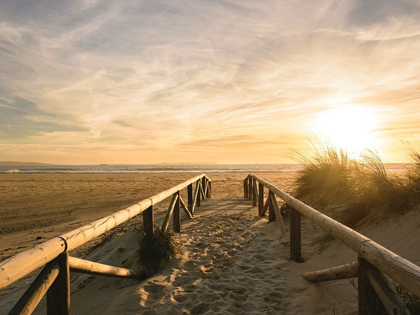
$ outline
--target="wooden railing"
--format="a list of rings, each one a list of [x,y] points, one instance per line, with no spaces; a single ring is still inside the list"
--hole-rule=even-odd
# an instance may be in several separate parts
[[[282,191],[278,188],[253,174],[249,174],[244,181],[244,198],[253,199],[253,205],[258,206],[258,214],[263,217],[268,207],[269,211],[269,220],[277,220],[281,233],[285,233],[284,225],[276,198],[277,196],[284,200],[291,207],[290,214],[290,259],[298,262],[302,262],[301,251],[301,214],[307,218],[334,237],[344,242],[347,246],[358,254],[358,261],[345,265],[319,271],[304,273],[304,279],[314,282],[358,277],[358,306],[360,315],[371,314],[381,314],[385,312],[389,314],[411,314],[398,295],[386,276],[390,277],[397,283],[401,285],[418,297],[420,297],[420,267],[416,265],[378,244],[372,240],[325,215]],[[264,205],[264,187],[268,189],[268,196]]]
[[[96,237],[127,221],[137,215],[143,212],[143,222],[146,233],[154,233],[154,206],[168,197],[173,196],[160,229],[167,231],[171,217],[173,217],[173,228],[175,232],[180,232],[180,207],[182,207],[189,218],[193,217],[196,206],[200,206],[201,199],[211,198],[211,181],[206,175],[202,174],[129,207],[77,229],[38,245],[33,248],[18,254],[0,263],[0,289],[4,288],[39,268],[46,265],[19,300],[9,314],[31,314],[44,295],[47,294],[47,314],[70,314],[70,271],[104,276],[130,278],[142,278],[141,274],[129,269],[106,265],[69,256],[69,252]],[[187,187],[188,197],[188,205],[183,200],[179,191]],[[195,182],[195,190],[193,195],[193,186]]]

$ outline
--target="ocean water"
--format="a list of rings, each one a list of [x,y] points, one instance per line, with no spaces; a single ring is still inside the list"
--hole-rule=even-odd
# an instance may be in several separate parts
[[[234,172],[239,173],[262,172],[293,172],[302,168],[302,166],[297,164],[216,164],[212,165],[64,165],[42,166],[0,166],[0,173],[59,173],[92,174],[98,174],[103,173],[107,174],[118,173],[204,173],[227,173]]]
[[[138,173],[229,173],[276,172],[293,172],[302,169],[304,165],[298,164],[215,164],[213,165],[67,165],[35,166],[0,166],[0,174],[23,173],[21,174],[36,173],[64,173],[87,174]],[[385,165],[387,169],[392,172],[404,172],[411,164],[391,163]]]

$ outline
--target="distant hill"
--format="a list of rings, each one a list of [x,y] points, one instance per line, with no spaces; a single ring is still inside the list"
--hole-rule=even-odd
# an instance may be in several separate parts
[[[35,162],[26,162],[8,161],[0,161],[0,166],[49,166],[54,164],[39,163]]]

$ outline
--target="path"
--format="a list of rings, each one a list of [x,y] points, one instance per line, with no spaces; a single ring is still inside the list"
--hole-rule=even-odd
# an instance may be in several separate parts
[[[177,264],[137,286],[135,295],[115,292],[116,298],[98,313],[105,314],[112,314],[116,312],[120,314],[137,312],[141,310],[143,314],[275,314],[281,313],[296,314],[301,313],[294,300],[294,291],[287,286],[287,272],[284,265],[290,262],[280,257],[279,252],[283,246],[280,242],[279,233],[275,224],[267,225],[267,218],[256,217],[256,210],[249,201],[241,199],[225,199],[215,200],[211,199],[203,202],[192,220],[183,221],[181,239],[184,249],[184,258]],[[78,293],[72,299],[72,307],[78,314],[84,312],[78,306]],[[121,280],[120,290],[127,291],[122,285],[125,280]],[[101,290],[110,289],[102,284]]]
[[[166,292],[162,297],[158,294],[148,294],[150,306],[159,315],[168,307],[166,303],[172,303],[173,309],[182,310],[190,314],[215,313],[250,314],[261,313],[268,314],[289,311],[295,307],[290,299],[294,294],[288,290],[281,260],[271,249],[279,246],[279,242],[274,241],[271,237],[267,237],[262,231],[267,222],[255,216],[255,210],[244,202],[236,200],[210,201],[198,212],[195,220],[184,226],[185,238],[190,237],[185,243],[185,248],[188,253],[187,261],[174,273],[173,290]],[[156,279],[144,287],[144,291],[166,290],[166,284],[164,279]]]
[[[309,265],[295,263],[289,260],[289,237],[287,232],[281,239],[276,221],[268,225],[267,217],[263,218],[257,216],[257,208],[252,206],[252,201],[241,199],[206,199],[196,211],[193,221],[186,218],[182,224],[180,240],[183,244],[184,257],[153,277],[140,283],[134,280],[77,275],[72,279],[72,314],[160,314],[304,314],[316,309],[318,313],[330,314],[334,312],[333,305],[318,286],[312,285],[312,289],[308,290],[308,283],[300,275]],[[132,231],[108,243],[102,248],[88,256],[87,259],[117,266],[131,267],[135,264],[137,237],[136,232]],[[310,248],[308,243],[313,241],[316,232],[312,226],[303,221],[303,247]],[[311,252],[305,251],[305,255],[309,258]],[[320,297],[325,303],[319,303]],[[41,308],[37,314],[43,313]]]

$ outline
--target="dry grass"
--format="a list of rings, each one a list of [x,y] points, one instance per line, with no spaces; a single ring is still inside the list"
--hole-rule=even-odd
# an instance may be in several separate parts
[[[369,215],[369,219],[380,216],[388,216],[392,214],[402,214],[407,211],[417,209],[420,203],[420,154],[410,146],[409,151],[412,164],[403,175],[399,176],[387,171],[378,153],[371,150],[367,150],[356,158],[351,158],[347,152],[335,148],[331,145],[317,140],[311,142],[312,149],[309,156],[295,152],[300,163],[304,164],[304,168],[300,171],[296,180],[294,193],[296,197],[312,204],[319,210],[350,227],[355,227],[361,221]],[[401,286],[395,284],[396,291],[413,314],[420,314],[420,300]],[[318,241],[320,247],[324,247],[334,238],[325,233]],[[287,206],[283,206],[283,211],[287,210]]]
[[[154,234],[147,234],[142,226],[139,230],[139,241],[138,251],[140,267],[144,272],[146,276],[150,276],[156,273],[166,266],[171,260],[178,257],[182,252],[181,246],[174,238],[172,233],[168,231],[164,231],[159,228],[155,228]]]
[[[397,176],[387,171],[378,153],[374,151],[368,150],[356,158],[351,158],[347,152],[335,148],[330,144],[315,139],[311,143],[311,152],[308,156],[295,151],[296,159],[305,166],[299,173],[295,185],[295,196],[310,203],[347,226],[354,227],[361,220],[370,214],[376,216],[394,214],[402,214],[420,203],[420,154],[412,149],[411,156],[415,165],[403,176]]]

